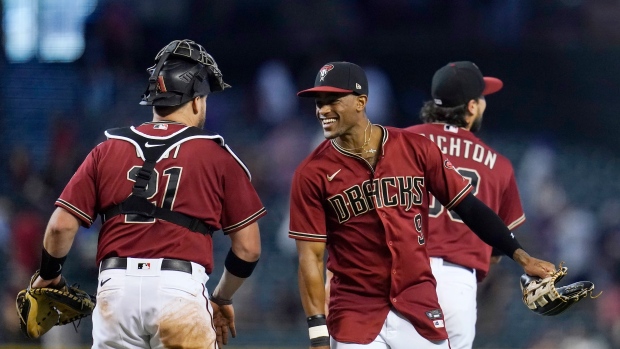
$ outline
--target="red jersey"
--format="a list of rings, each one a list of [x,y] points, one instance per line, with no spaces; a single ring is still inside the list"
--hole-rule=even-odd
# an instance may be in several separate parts
[[[450,158],[451,162],[463,176],[469,179],[475,188],[473,193],[496,213],[512,231],[526,220],[522,207],[512,165],[508,159],[498,153],[479,139],[471,132],[465,129],[441,123],[413,125],[406,129],[423,135],[436,143],[441,151]],[[446,209],[438,201],[431,201],[429,229],[428,250],[431,257],[440,257],[450,262],[475,269],[480,282],[488,273],[492,248],[485,243],[460,220],[457,214]]]
[[[194,138],[181,143],[169,151],[166,157],[157,163],[153,174],[157,184],[155,190],[150,189],[149,201],[160,207],[165,207],[199,219],[216,229],[222,229],[225,234],[245,228],[267,213],[250,181],[249,173],[232,152],[210,139]],[[117,139],[110,139],[99,144],[91,151],[67,185],[56,203],[79,218],[84,226],[89,227],[98,214],[122,202],[131,194],[135,175],[144,163],[137,153],[136,147],[128,141]],[[213,267],[212,238],[163,220],[121,214],[107,220],[100,231],[96,259],[98,263],[109,257],[170,258],[192,261],[205,266],[207,273],[211,273]],[[170,136],[188,126],[173,122],[147,122],[135,129],[146,136],[163,137]]]
[[[327,267],[333,274],[327,323],[331,335],[340,342],[369,343],[376,338],[391,307],[395,308],[413,324],[421,335],[431,340],[442,340],[447,338],[435,290],[436,283],[431,271],[426,245],[429,202],[428,191],[432,192],[447,207],[454,206],[471,191],[471,185],[452,166],[435,144],[425,138],[392,127],[382,127],[383,135],[381,153],[374,169],[366,160],[345,150],[334,141],[324,141],[300,164],[294,175],[292,187],[289,237],[309,241],[325,241],[328,254]]]

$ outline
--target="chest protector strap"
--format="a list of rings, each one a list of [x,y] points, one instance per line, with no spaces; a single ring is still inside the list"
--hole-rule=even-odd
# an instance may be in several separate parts
[[[220,145],[225,146],[220,135],[209,134],[200,129],[193,127],[187,127],[168,137],[152,137],[139,132],[132,127],[111,129],[106,131],[106,137],[128,141],[135,146],[139,156],[144,160],[144,164],[137,174],[131,195],[121,203],[108,209],[101,214],[103,223],[115,216],[121,214],[137,214],[145,217],[161,219],[175,224],[204,235],[212,235],[215,229],[201,220],[191,216],[165,208],[159,207],[148,201],[146,190],[156,164],[163,158],[166,153],[185,141],[196,138],[206,138],[219,141]]]

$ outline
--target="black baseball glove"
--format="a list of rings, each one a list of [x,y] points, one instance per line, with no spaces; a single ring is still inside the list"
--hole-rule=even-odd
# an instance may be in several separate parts
[[[20,321],[20,328],[25,335],[30,338],[38,338],[47,332],[54,326],[68,324],[92,314],[96,301],[95,297],[90,295],[76,286],[68,286],[63,278],[59,285],[52,287],[33,288],[32,284],[39,274],[38,270],[31,279],[28,288],[19,292],[16,301],[16,306]]]
[[[559,269],[549,277],[543,279],[525,274],[521,276],[520,282],[523,295],[523,301],[528,308],[538,314],[548,316],[558,315],[566,310],[571,306],[587,296],[595,299],[598,295],[593,297],[594,284],[589,281],[579,281],[563,287],[556,287],[556,283],[560,281],[567,273],[567,268],[560,265]]]

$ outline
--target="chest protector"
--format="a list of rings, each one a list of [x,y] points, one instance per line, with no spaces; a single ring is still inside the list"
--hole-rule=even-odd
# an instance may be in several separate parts
[[[108,139],[117,139],[129,142],[135,146],[138,156],[145,162],[137,173],[131,195],[121,203],[108,209],[101,214],[103,223],[115,216],[121,214],[136,214],[144,217],[161,219],[175,224],[204,235],[212,235],[215,228],[194,217],[165,208],[156,206],[147,199],[146,190],[156,164],[166,156],[170,150],[187,141],[200,138],[213,140],[230,153],[251,179],[250,174],[247,168],[224,142],[222,136],[194,127],[186,127],[168,136],[163,137],[147,135],[138,131],[133,127],[111,129],[104,132]]]

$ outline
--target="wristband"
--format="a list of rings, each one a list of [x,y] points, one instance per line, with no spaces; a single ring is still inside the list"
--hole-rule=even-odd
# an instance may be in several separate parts
[[[240,278],[245,278],[249,277],[252,273],[258,262],[258,260],[253,262],[248,262],[243,260],[234,254],[232,247],[229,251],[225,260],[225,268],[233,275]]]
[[[232,305],[233,303],[232,299],[225,299],[214,296],[213,293],[212,293],[209,298],[209,300],[216,304],[220,306],[225,305]]]
[[[67,256],[62,257],[58,258],[51,256],[43,247],[42,254],[40,272],[40,277],[44,280],[50,280],[55,278],[61,274],[62,268]]]
[[[330,340],[329,336],[323,336],[321,337],[315,338],[310,340],[310,346],[313,347],[329,346],[330,344]]]
[[[309,336],[311,344],[310,347],[330,346],[330,342],[328,330],[326,324],[326,320],[325,315],[321,314],[317,314],[309,317],[307,319],[309,330]]]

